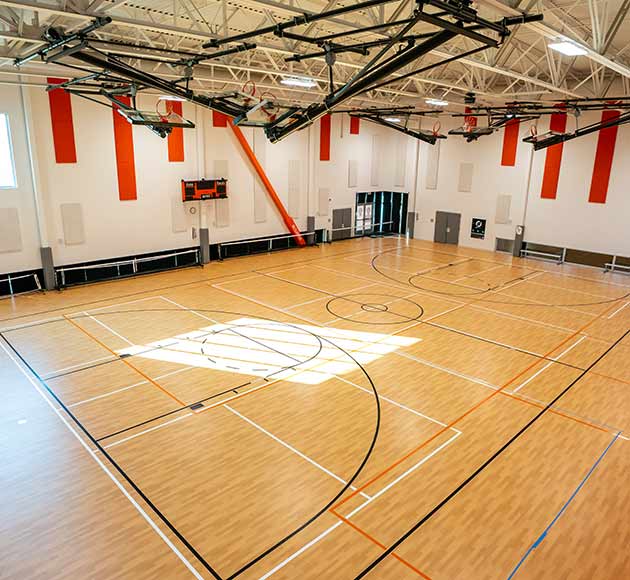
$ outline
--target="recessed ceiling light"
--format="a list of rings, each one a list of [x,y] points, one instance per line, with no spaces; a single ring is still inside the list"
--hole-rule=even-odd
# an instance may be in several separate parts
[[[384,117],[383,120],[388,122],[395,123],[400,123],[401,121],[401,119],[397,117]]]
[[[21,419],[16,422],[20,425],[22,425],[27,423],[27,419]]]
[[[555,42],[548,45],[551,49],[561,53],[568,56],[581,56],[587,54],[587,50],[581,46],[573,42],[566,40]]]
[[[294,86],[304,88],[312,88],[317,86],[317,84],[314,80],[310,78],[300,77],[285,77],[279,83],[290,86]]]
[[[427,104],[439,107],[447,106],[449,104],[448,101],[443,100],[434,98],[428,98],[424,100]]]
[[[187,99],[181,97],[170,95],[162,95],[157,99],[160,101],[178,101],[185,102],[186,100]]]

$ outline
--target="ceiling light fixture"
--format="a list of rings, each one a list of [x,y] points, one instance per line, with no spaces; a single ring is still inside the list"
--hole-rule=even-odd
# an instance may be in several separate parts
[[[317,84],[314,80],[310,78],[300,77],[286,77],[281,80],[280,83],[285,85],[298,87],[305,88],[312,88],[317,86]]]
[[[551,49],[561,53],[568,56],[582,56],[587,54],[587,50],[581,46],[571,41],[567,40],[559,40],[559,41],[552,43],[548,45]]]
[[[384,117],[383,120],[392,123],[400,123],[401,121],[401,119],[397,117]]]
[[[160,101],[178,101],[185,102],[186,100],[187,99],[178,96],[168,95],[162,95],[157,99]]]
[[[426,100],[425,98],[425,103],[433,106],[440,107],[446,106],[449,104],[448,101],[443,100],[435,98],[427,98]]]

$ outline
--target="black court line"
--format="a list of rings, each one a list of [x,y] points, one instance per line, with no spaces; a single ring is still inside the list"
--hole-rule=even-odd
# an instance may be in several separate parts
[[[364,367],[354,356],[331,340],[289,323],[256,316],[260,320],[285,326],[310,334],[319,341],[325,341],[345,355],[360,369],[368,381],[374,396],[376,415],[374,432],[366,453],[354,473],[336,495],[324,506],[307,520],[233,573],[226,580],[232,580],[269,555],[314,522],[329,510],[350,488],[365,467],[371,456],[376,444],[380,430],[381,416],[381,408],[379,395],[374,382]],[[140,488],[106,450],[97,439],[93,437],[90,433],[70,410],[6,337],[4,332],[0,331],[0,336],[39,382],[103,455],[164,523],[217,580],[224,580],[143,492]],[[251,316],[247,314],[228,311],[183,308],[171,309],[157,309],[130,310],[107,313],[114,314],[137,312],[199,312],[228,314],[234,316]],[[90,317],[90,313],[72,318]],[[44,321],[38,325],[45,325],[49,321]]]
[[[528,274],[504,283],[496,287],[474,293],[468,293],[462,294],[441,292],[420,287],[413,284],[410,280],[416,276],[420,276],[435,269],[420,271],[416,274],[410,276],[406,282],[388,275],[381,271],[375,263],[380,256],[397,251],[401,248],[396,247],[379,253],[374,256],[371,261],[371,268],[382,276],[399,284],[403,285],[407,285],[431,294],[439,296],[463,297],[470,296],[481,296],[508,284],[538,273],[549,274],[547,270],[538,270],[508,263],[504,264],[487,261],[488,263],[493,263],[510,268],[528,269],[532,271]],[[541,307],[552,307],[565,308],[603,305],[626,299],[630,296],[630,290],[627,293],[619,297],[598,301],[579,303],[571,303],[559,304],[535,302],[528,304],[512,301],[488,300],[481,297],[476,299],[476,301],[507,305]],[[576,279],[590,282],[592,281],[568,274],[560,274],[564,277]],[[441,269],[451,266],[456,266],[467,262],[458,262],[456,263],[450,263],[438,268]],[[483,262],[486,261],[480,258],[470,258],[470,260]],[[436,252],[451,256],[457,257],[457,254],[450,254],[442,252]],[[442,282],[446,284],[453,284],[452,282],[446,281]],[[406,275],[405,271],[400,273]],[[400,258],[405,258],[401,254]],[[387,268],[394,270],[396,268]],[[566,289],[568,292],[572,289]]]
[[[199,408],[198,405],[203,407],[203,403],[228,393],[235,392],[239,389],[251,384],[251,380],[242,384],[230,388],[223,391],[199,400],[189,404],[167,412],[131,426],[98,438],[97,441],[102,441],[140,427],[155,421],[188,409]]]
[[[378,565],[440,510],[502,454],[533,425],[542,417],[591,370],[623,340],[630,334],[630,330],[628,330],[619,338],[551,401],[504,444],[483,463],[470,475],[434,507],[369,565],[353,579],[358,580],[365,576]]]
[[[153,289],[119,295],[114,298],[107,298],[79,303],[17,316],[12,316],[4,318],[0,318],[0,322],[6,322],[47,314],[64,310],[67,310],[114,300],[118,300],[146,294],[201,284],[209,282],[257,272],[253,268],[239,272],[213,277],[205,278],[202,280],[183,283],[160,287]],[[292,262],[287,262],[284,266],[300,265],[323,259],[349,255],[364,253],[369,250],[362,249],[325,256]],[[39,325],[37,321],[32,324],[27,324],[18,328],[7,328],[0,332],[7,332]],[[92,284],[106,284],[119,282],[119,280],[95,282]],[[146,277],[156,276],[164,274],[164,272],[157,272],[159,273],[146,274]],[[270,266],[266,269],[278,268],[277,264],[276,266]],[[64,320],[60,319],[49,322],[56,322]],[[159,296],[147,297],[159,299]],[[235,257],[232,259],[237,259],[240,257]],[[118,306],[114,303],[113,307]],[[241,256],[245,258],[250,256]]]
[[[416,323],[423,324],[468,337],[469,338],[497,346],[505,349],[519,352],[548,362],[552,362],[579,371],[585,370],[578,366],[525,350],[515,346],[503,344],[481,337],[471,335],[459,330],[440,326],[428,320],[419,319]],[[339,295],[309,286],[305,286],[297,282],[273,276],[268,276],[297,286],[307,288],[335,298],[346,299],[346,295]],[[355,300],[348,300],[359,305],[365,304]],[[330,313],[343,320],[344,319],[333,312]],[[392,298],[403,299],[400,297],[392,296]],[[390,313],[395,314],[391,310]]]
[[[121,476],[133,489],[151,509],[156,515],[195,557],[200,563],[212,576],[218,580],[223,579],[194,547],[157,507],[97,440],[91,434],[57,395],[48,385],[7,338],[3,332],[0,332],[0,336],[23,364],[46,390],[49,394],[80,429],[83,433],[111,464]]]

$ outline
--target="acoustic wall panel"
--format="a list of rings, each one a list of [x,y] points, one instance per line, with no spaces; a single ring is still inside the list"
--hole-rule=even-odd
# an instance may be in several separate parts
[[[187,231],[188,226],[186,214],[186,207],[182,201],[180,196],[171,198],[171,206],[172,228],[173,233],[179,233]]]
[[[213,160],[213,173],[212,178],[218,179],[223,178],[228,179],[229,177],[228,173],[229,173],[228,160]]]
[[[436,190],[438,183],[440,148],[440,141],[438,140],[435,145],[426,147],[427,155],[427,165],[425,187],[430,190]]]
[[[618,130],[618,126],[611,126],[599,131],[595,158],[589,195],[589,202],[594,203],[606,203],[608,188],[611,172]],[[601,122],[605,122],[620,117],[620,111],[613,110],[602,110]]]
[[[395,168],[395,176],[394,185],[397,187],[404,187],[405,184],[406,172],[407,145],[408,141],[406,137],[401,136],[397,138]]]
[[[65,245],[79,245],[85,243],[85,236],[82,206],[80,203],[68,203],[60,205],[63,232]]]
[[[372,138],[371,161],[371,167],[370,184],[373,186],[378,186],[380,181],[380,171],[382,156],[382,140],[380,135],[374,135]]]
[[[495,223],[500,224],[510,224],[511,222],[510,216],[512,196],[510,195],[501,194],[497,196],[497,200],[495,218]]]
[[[459,169],[458,192],[472,192],[472,183],[474,167],[473,163],[460,163]]]
[[[257,223],[265,222],[267,218],[267,193],[257,174],[253,176],[254,182],[254,221]],[[265,167],[266,157],[266,138],[263,129],[254,129],[253,138],[253,149],[256,157],[263,168]]]
[[[327,216],[329,212],[329,203],[330,193],[331,193],[329,188],[319,188],[318,195],[318,216]]]
[[[358,183],[358,160],[348,160],[348,188],[356,188]]]
[[[57,163],[76,163],[77,159],[76,152],[71,101],[71,97],[69,93],[63,89],[56,89],[48,92],[55,157]],[[61,84],[69,79],[55,78],[48,77],[46,81],[50,84]]]
[[[229,198],[224,199],[219,199],[215,200],[216,208],[216,227],[226,227],[230,225],[230,213]]]
[[[227,227],[230,223],[230,197],[226,199],[219,199],[215,200],[216,214],[215,212],[216,220],[216,227]],[[213,160],[213,177],[218,178],[224,178],[229,179],[229,165],[227,160]],[[228,191],[228,197],[229,195],[229,189]]]
[[[184,144],[183,127],[174,127],[167,138],[168,144],[168,158],[169,162],[184,162]],[[183,115],[183,103],[180,101],[167,101],[169,107],[172,107],[173,112],[181,116]]]
[[[300,198],[301,162],[298,160],[290,160],[288,167],[288,213],[294,218],[300,218]]]
[[[0,208],[0,253],[13,252],[20,252],[22,248],[21,230],[20,225],[18,209],[13,207],[11,208]]]

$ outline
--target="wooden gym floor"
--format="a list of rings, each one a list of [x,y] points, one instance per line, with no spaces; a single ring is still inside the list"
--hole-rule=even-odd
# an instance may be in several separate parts
[[[1,438],[0,577],[4,579],[97,578],[385,579],[630,578],[630,337],[630,278],[586,268],[515,259],[506,255],[400,238],[354,240],[299,250],[234,259],[192,269],[0,301]]]

